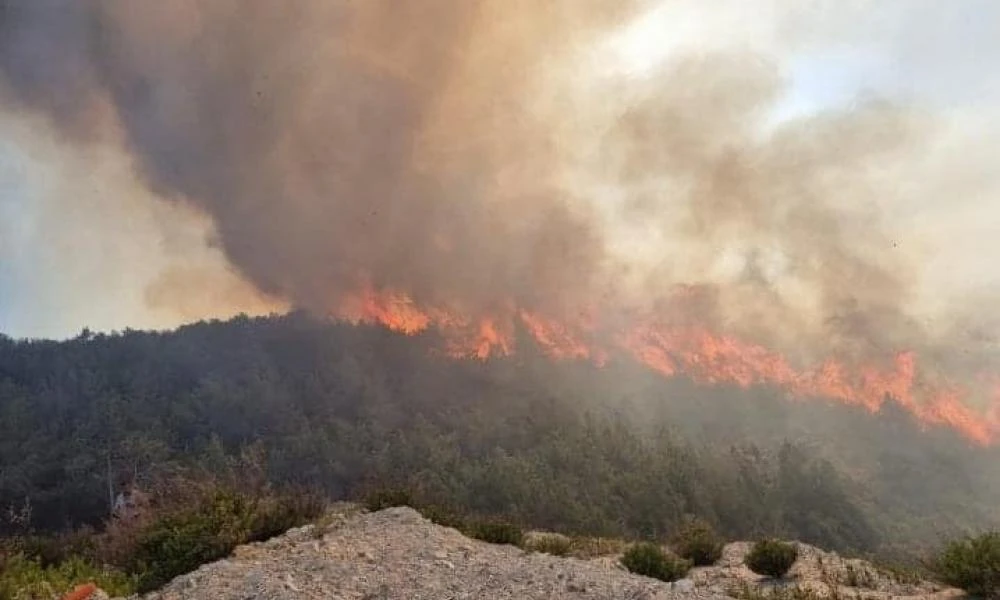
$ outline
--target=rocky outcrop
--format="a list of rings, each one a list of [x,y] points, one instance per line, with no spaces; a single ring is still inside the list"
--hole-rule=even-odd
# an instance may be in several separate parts
[[[737,542],[726,545],[722,557],[714,566],[693,569],[689,575],[696,587],[736,596],[751,596],[751,600],[765,596],[786,596],[794,600],[813,599],[848,600],[943,600],[964,595],[960,591],[907,574],[877,567],[864,560],[846,558],[805,544],[798,543],[798,559],[784,580],[774,581],[750,571],[745,565],[745,557],[753,545],[747,542]]]
[[[317,524],[293,530],[271,541],[239,547],[231,557],[175,579],[163,589],[145,596],[145,600],[306,599],[371,600],[490,599],[533,600],[569,599],[634,600],[723,600],[734,595],[749,600],[794,591],[795,595],[782,596],[799,600],[810,597],[838,600],[947,599],[959,593],[924,581],[903,581],[864,562],[849,560],[802,545],[800,559],[785,582],[772,583],[750,572],[742,563],[750,544],[730,543],[716,566],[694,569],[685,580],[667,583],[632,574],[621,568],[616,555],[590,559],[564,558],[471,540],[454,529],[434,525],[410,508],[394,508],[368,514],[355,509],[338,511]]]

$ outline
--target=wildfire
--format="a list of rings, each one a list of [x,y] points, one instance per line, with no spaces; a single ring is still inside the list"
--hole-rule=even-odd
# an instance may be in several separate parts
[[[357,293],[349,296],[342,304],[337,316],[353,323],[378,323],[394,331],[410,335],[426,330],[432,322],[430,316],[419,309],[406,294],[387,292],[378,294],[371,285],[366,285]]]
[[[555,321],[546,319],[540,315],[521,310],[520,315],[521,320],[540,346],[546,350],[555,359],[576,359],[585,360],[592,359],[598,362],[603,362],[604,355],[595,348],[589,346],[584,342],[569,328]]]
[[[448,347],[449,354],[455,358],[474,357],[481,360],[485,360],[493,355],[508,355],[514,350],[510,334],[502,333],[495,322],[489,318],[484,318],[479,322],[474,334],[470,335],[458,332],[458,337],[452,337]]]
[[[794,398],[826,398],[878,412],[888,399],[899,404],[924,424],[951,427],[977,443],[990,446],[1000,438],[1000,383],[997,387],[992,407],[984,414],[977,413],[962,400],[970,394],[958,386],[936,387],[920,378],[916,353],[899,351],[887,365],[852,366],[830,358],[812,369],[798,369],[779,353],[751,342],[696,327],[682,327],[661,323],[643,323],[609,335],[596,335],[601,329],[595,319],[581,315],[574,324],[508,305],[500,315],[471,318],[449,307],[420,306],[406,293],[377,289],[369,285],[349,296],[333,310],[333,317],[354,323],[378,324],[405,335],[415,335],[433,328],[442,333],[447,341],[445,350],[451,358],[487,360],[492,357],[507,356],[515,352],[515,332],[519,327],[531,335],[535,343],[552,359],[588,361],[602,367],[614,352],[623,352],[666,378],[684,375],[697,383],[708,385],[734,385],[744,388],[759,385],[778,387]]]

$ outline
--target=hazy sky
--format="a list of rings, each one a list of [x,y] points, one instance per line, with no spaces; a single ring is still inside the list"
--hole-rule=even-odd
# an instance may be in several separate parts
[[[716,0],[683,7],[667,4],[653,10],[615,41],[627,62],[642,73],[663,58],[689,49],[742,48],[776,59],[787,87],[772,117],[777,123],[826,111],[847,110],[864,99],[879,98],[926,113],[938,132],[913,160],[927,166],[910,181],[920,191],[902,194],[902,203],[882,205],[899,229],[899,243],[918,247],[924,264],[925,303],[941,308],[956,296],[972,291],[993,295],[1000,280],[993,258],[1000,249],[1000,173],[1000,73],[990,65],[1000,49],[1000,4],[987,0],[805,1],[801,2]]]
[[[1000,281],[994,261],[1000,254],[1000,118],[1000,74],[993,63],[1000,54],[1000,4],[990,0],[920,0],[783,2],[777,1],[717,0],[698,3],[672,3],[650,10],[648,16],[609,35],[608,45],[595,48],[595,60],[580,70],[638,80],[656,75],[655,65],[680,53],[735,49],[758,53],[774,62],[787,86],[772,119],[782,122],[828,110],[847,110],[860,99],[878,97],[928,113],[939,132],[912,164],[912,192],[882,207],[898,235],[896,242],[923,260],[919,302],[932,311],[947,309],[953,299],[972,293],[990,298]],[[97,329],[164,327],[200,317],[229,315],[238,310],[263,311],[282,307],[280,302],[263,301],[227,267],[221,252],[212,247],[209,220],[158,199],[139,183],[125,154],[115,148],[65,145],[44,120],[0,107],[0,331],[15,336],[68,336],[87,326]],[[163,302],[155,287],[179,279],[185,297]]]
[[[63,337],[78,334],[85,326],[95,330],[172,326],[188,320],[264,310],[255,302],[255,294],[231,274],[220,252],[209,247],[210,227],[205,219],[155,198],[138,183],[125,157],[111,148],[93,148],[86,152],[61,144],[40,119],[19,120],[0,113],[0,332],[17,337]],[[194,275],[186,296],[165,309],[150,301],[150,289],[174,275]]]

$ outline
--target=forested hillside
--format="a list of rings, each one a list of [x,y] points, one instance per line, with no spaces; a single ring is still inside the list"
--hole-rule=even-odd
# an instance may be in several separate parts
[[[790,401],[778,390],[697,386],[681,378],[666,380],[624,359],[603,366],[546,359],[524,339],[516,356],[482,362],[451,359],[443,355],[433,334],[406,337],[380,328],[323,323],[295,313],[289,316],[194,324],[169,333],[84,334],[66,342],[0,340],[0,504],[12,514],[28,505],[34,529],[54,530],[102,522],[109,514],[109,494],[133,479],[146,488],[177,468],[222,472],[235,456],[252,456],[273,484],[317,489],[332,498],[349,497],[375,485],[406,485],[435,502],[486,514],[505,514],[532,526],[583,533],[645,537],[664,535],[688,514],[704,517],[734,539],[773,533],[838,550],[911,554],[959,532],[1000,525],[1000,452],[975,446],[946,429],[923,430],[901,411],[876,414],[834,403]]]

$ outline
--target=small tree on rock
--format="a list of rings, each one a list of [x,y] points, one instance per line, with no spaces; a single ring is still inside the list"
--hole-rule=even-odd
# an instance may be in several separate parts
[[[684,577],[691,567],[691,562],[666,552],[657,544],[645,542],[636,544],[627,550],[621,559],[621,563],[631,572],[669,582],[675,581]]]
[[[690,560],[696,566],[705,566],[712,565],[721,558],[724,544],[723,540],[707,522],[699,519],[693,519],[684,524],[675,536],[672,544],[674,549],[680,557]]]
[[[794,564],[798,556],[798,548],[793,544],[777,540],[769,539],[758,541],[747,555],[745,559],[745,565],[755,573],[777,579],[783,578]]]

